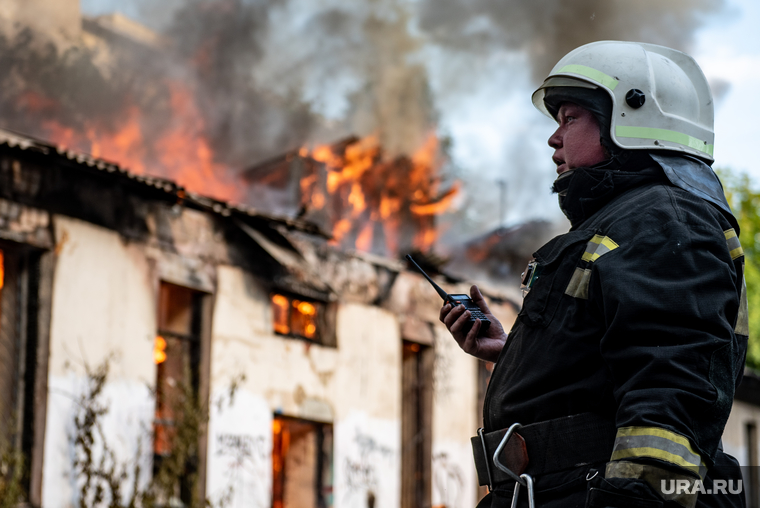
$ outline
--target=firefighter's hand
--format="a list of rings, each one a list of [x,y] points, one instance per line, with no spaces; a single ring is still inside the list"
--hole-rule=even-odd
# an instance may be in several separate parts
[[[506,341],[507,337],[501,324],[493,315],[477,286],[473,285],[469,291],[472,299],[491,322],[490,328],[480,337],[481,322],[478,318],[466,334],[470,312],[461,305],[452,306],[449,302],[445,304],[440,311],[439,319],[445,324],[462,350],[469,354],[485,361],[496,362],[501,351]]]

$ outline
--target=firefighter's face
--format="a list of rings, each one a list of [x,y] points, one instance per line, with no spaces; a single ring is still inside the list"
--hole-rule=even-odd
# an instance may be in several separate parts
[[[554,134],[549,138],[548,143],[555,151],[552,158],[557,166],[557,173],[561,174],[569,170],[579,167],[589,167],[604,161],[608,158],[601,144],[599,123],[591,112],[574,103],[566,102],[561,105],[557,115],[558,127]]]

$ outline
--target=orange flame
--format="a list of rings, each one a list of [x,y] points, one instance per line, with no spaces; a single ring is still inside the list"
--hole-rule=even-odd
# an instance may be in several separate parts
[[[455,184],[445,192],[439,194],[440,178],[440,156],[438,138],[430,134],[421,148],[410,157],[399,157],[393,160],[384,160],[377,136],[370,136],[350,143],[343,147],[320,145],[311,150],[302,146],[298,155],[320,162],[321,166],[306,174],[301,180],[302,204],[307,212],[328,214],[334,243],[362,251],[374,251],[381,244],[385,254],[396,254],[401,247],[428,251],[437,239],[435,218],[449,210],[459,191],[459,185]]]
[[[87,120],[83,129],[79,131],[52,119],[40,121],[43,135],[55,144],[71,149],[88,153],[95,157],[113,161],[133,173],[146,174],[174,180],[189,191],[228,201],[239,201],[242,197],[238,184],[224,165],[217,163],[210,143],[204,134],[205,125],[191,90],[180,82],[167,82],[171,117],[168,128],[149,139],[144,124],[147,120],[139,107],[132,105],[122,111],[118,129],[105,129],[95,118]],[[49,118],[55,118],[58,107],[55,101],[28,91],[20,98],[26,110],[33,114],[44,114]]]

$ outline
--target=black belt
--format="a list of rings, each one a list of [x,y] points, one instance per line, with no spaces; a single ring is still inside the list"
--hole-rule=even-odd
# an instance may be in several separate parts
[[[616,434],[616,426],[612,418],[605,418],[595,413],[584,413],[522,426],[515,431],[503,448],[498,458],[501,463],[516,474],[526,473],[535,476],[594,463],[610,461]],[[507,431],[503,429],[471,438],[479,485],[494,486],[507,481],[516,481],[493,463],[493,456]],[[524,439],[524,447],[520,443]]]

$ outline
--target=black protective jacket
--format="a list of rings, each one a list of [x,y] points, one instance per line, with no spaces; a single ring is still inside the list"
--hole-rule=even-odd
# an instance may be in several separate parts
[[[577,169],[559,189],[562,207],[572,224],[571,231],[550,241],[535,253],[537,275],[493,371],[484,406],[484,426],[487,433],[519,422],[524,425],[589,412],[613,420],[617,433],[609,463],[585,464],[536,479],[537,506],[585,506],[588,489],[594,486],[617,496],[654,503],[637,506],[707,506],[739,506],[741,496],[700,494],[716,475],[737,480],[736,462],[721,451],[720,440],[743,369],[747,342],[746,298],[743,291],[743,256],[738,240],[738,225],[726,206],[718,206],[671,183],[660,166],[648,160],[647,165],[621,171]],[[692,482],[683,496],[668,496],[658,491],[659,479],[686,478]],[[496,487],[491,507],[510,506],[512,484]],[[618,506],[604,500],[603,506]]]

